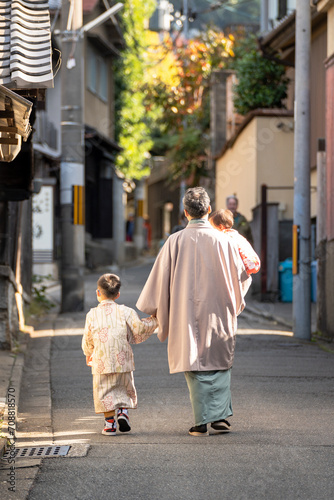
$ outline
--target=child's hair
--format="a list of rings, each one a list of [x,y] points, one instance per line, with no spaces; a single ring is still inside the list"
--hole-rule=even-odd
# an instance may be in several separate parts
[[[121,282],[119,277],[117,275],[113,274],[104,274],[99,278],[97,282],[97,286],[103,293],[107,298],[111,298],[111,299],[117,296],[119,292],[121,286]]]
[[[232,228],[234,221],[233,215],[231,211],[227,209],[220,209],[210,213],[209,217],[210,221],[212,221],[214,225],[220,227],[218,226],[222,225],[226,228]]]

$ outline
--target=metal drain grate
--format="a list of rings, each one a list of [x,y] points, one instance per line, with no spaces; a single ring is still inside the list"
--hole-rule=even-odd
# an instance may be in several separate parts
[[[3,455],[3,459],[16,458],[32,458],[66,456],[71,446],[67,445],[62,446],[39,446],[33,447],[17,448],[11,451],[9,450]]]

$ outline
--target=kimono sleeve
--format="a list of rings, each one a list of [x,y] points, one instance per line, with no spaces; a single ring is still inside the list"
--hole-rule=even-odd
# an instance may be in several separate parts
[[[83,336],[82,341],[82,348],[83,352],[86,356],[90,356],[93,354],[94,346],[93,337],[91,328],[92,322],[92,318],[90,313],[88,313],[86,317],[85,327]]]
[[[136,304],[137,308],[141,311],[147,314],[156,315],[159,325],[159,331],[158,336],[159,340],[163,342],[168,337],[169,323],[170,284],[171,276],[171,236],[165,243],[157,257],[150,274]]]
[[[129,343],[133,344],[137,344],[143,342],[149,338],[157,327],[158,323],[157,319],[153,317],[148,318],[140,319],[137,313],[133,309],[129,308],[124,308],[126,322],[127,326],[128,338]]]
[[[260,263],[260,259],[254,250],[251,244],[240,234],[238,234],[238,240],[237,238],[239,249],[240,254],[245,266],[246,270],[248,274],[253,274],[257,273],[260,269],[261,264]]]
[[[231,257],[231,274],[234,292],[236,303],[236,308],[235,308],[237,317],[244,309],[246,304],[244,298],[247,293],[252,282],[251,276],[247,273],[245,265],[243,261],[239,252],[239,248],[236,240],[230,240],[229,243],[233,250]]]

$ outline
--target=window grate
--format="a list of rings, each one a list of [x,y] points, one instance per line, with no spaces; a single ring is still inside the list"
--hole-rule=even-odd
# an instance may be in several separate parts
[[[3,459],[8,460],[9,458],[13,459],[20,458],[38,458],[42,457],[44,458],[49,457],[66,456],[71,446],[68,445],[64,445],[62,446],[41,446],[31,447],[17,448],[14,450],[7,450],[3,456]]]

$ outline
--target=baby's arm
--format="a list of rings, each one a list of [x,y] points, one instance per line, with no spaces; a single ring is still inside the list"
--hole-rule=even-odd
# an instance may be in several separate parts
[[[134,310],[130,308],[126,308],[126,320],[128,332],[128,337],[129,343],[137,344],[143,342],[149,338],[158,326],[158,322],[156,317],[151,316],[147,318],[140,319],[138,315]]]

